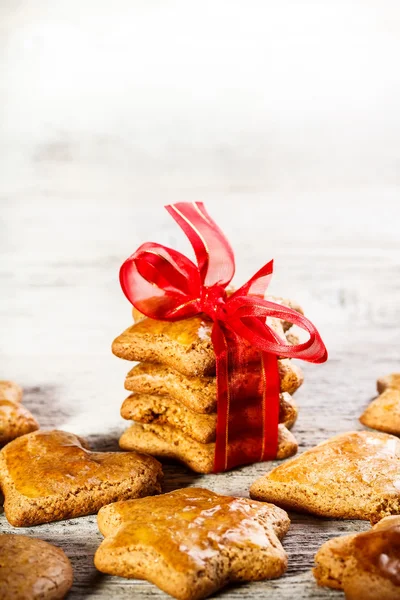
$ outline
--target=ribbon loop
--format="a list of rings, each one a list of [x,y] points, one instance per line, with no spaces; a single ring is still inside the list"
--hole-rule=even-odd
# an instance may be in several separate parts
[[[226,289],[220,285],[215,285],[208,287],[203,287],[200,301],[201,311],[210,317],[213,321],[218,320],[226,321],[226,310],[225,306],[227,297]]]
[[[226,287],[232,279],[235,271],[235,264],[233,251],[227,239],[221,230],[208,214],[202,202],[189,203],[181,202],[166,207],[167,210],[182,229],[188,238],[194,250],[198,264],[202,284],[206,286],[221,285]]]

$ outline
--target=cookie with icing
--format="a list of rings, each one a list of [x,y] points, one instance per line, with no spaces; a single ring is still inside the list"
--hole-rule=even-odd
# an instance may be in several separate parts
[[[272,502],[289,510],[312,513],[321,516],[350,519],[363,519],[375,522],[386,516],[393,514],[400,514],[400,440],[392,435],[378,432],[359,431],[340,434],[324,442],[275,468],[254,482],[250,489],[250,496],[255,499]]]
[[[279,541],[288,530],[290,522],[286,513],[277,507],[243,498],[222,496],[201,488],[186,488],[152,498],[116,503],[103,508],[98,515],[98,525],[105,538],[95,554],[95,566],[103,573],[130,578],[146,579],[179,600],[199,600],[212,594],[229,583],[260,580],[280,577],[286,569],[287,556]]]
[[[144,456],[134,452],[91,452],[86,442],[74,434],[56,430],[54,431],[37,431],[26,435],[11,442],[0,451],[0,486],[4,495],[4,508],[7,519],[14,526],[28,526],[95,513],[104,505],[117,500],[140,497],[161,492],[162,469],[159,462],[150,456]]]
[[[316,565],[313,572],[318,585],[344,591],[347,600],[398,600],[400,596],[400,516],[390,516],[379,521],[370,531],[334,538],[323,544],[317,553],[315,559]]]

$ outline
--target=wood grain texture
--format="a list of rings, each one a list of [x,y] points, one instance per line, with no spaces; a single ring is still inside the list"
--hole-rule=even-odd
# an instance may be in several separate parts
[[[237,257],[237,283],[241,283],[274,256],[275,270],[270,292],[296,299],[319,328],[331,356],[324,366],[305,365],[305,385],[296,395],[300,413],[294,432],[303,451],[337,433],[362,428],[357,419],[375,393],[375,379],[400,368],[400,185],[399,174],[400,138],[400,72],[393,62],[400,50],[400,11],[396,1],[344,2],[229,2],[229,20],[223,3],[205,0],[195,17],[185,0],[116,0],[112,3],[88,1],[3,0],[0,13],[0,379],[13,379],[25,387],[24,403],[44,428],[61,428],[88,437],[95,449],[117,449],[117,439],[125,426],[118,409],[126,395],[122,385],[130,365],[111,355],[111,340],[130,324],[130,308],[118,286],[118,266],[142,241],[154,240],[190,253],[186,240],[161,206],[169,202],[203,200],[232,243]],[[320,519],[292,514],[292,525],[283,543],[290,557],[287,575],[276,581],[227,588],[219,596],[228,599],[293,600],[343,598],[341,593],[317,588],[310,571],[316,550],[331,536],[368,529],[367,522]],[[71,598],[121,599],[166,597],[149,583],[108,577],[96,572],[92,558],[101,539],[94,516],[20,530],[21,534],[37,536],[62,547],[73,563],[75,578]],[[273,466],[266,462],[216,476],[198,476],[177,465],[165,466],[165,490],[199,484],[221,493],[247,496],[250,483]],[[0,532],[15,531],[0,514]]]
[[[117,439],[125,424],[119,416],[119,407],[125,396],[123,381],[130,365],[112,356],[109,346],[112,340],[130,321],[130,309],[119,288],[117,277],[118,267],[127,254],[146,238],[160,239],[183,249],[183,239],[158,202],[148,193],[143,202],[103,203],[100,211],[72,196],[55,203],[36,197],[34,202],[16,195],[12,201],[2,201],[2,223],[8,235],[1,240],[3,260],[0,274],[1,290],[1,376],[14,379],[25,387],[24,403],[38,419],[43,428],[58,427],[88,436],[94,447],[100,449],[117,449]],[[322,231],[313,231],[313,245],[302,230],[288,239],[268,223],[269,206],[255,200],[251,205],[257,235],[249,227],[239,228],[242,197],[228,192],[231,210],[224,215],[224,207],[214,201],[208,207],[230,231],[241,273],[249,275],[274,251],[278,256],[273,291],[294,297],[305,305],[308,314],[319,326],[330,352],[330,360],[323,366],[304,365],[306,376],[304,387],[296,394],[301,412],[294,431],[303,450],[339,432],[361,428],[357,417],[374,394],[376,377],[400,368],[399,325],[400,291],[398,249],[381,239],[374,244],[375,234],[371,226],[368,239],[357,244],[327,244]],[[315,553],[323,542],[335,535],[367,529],[368,523],[347,522],[292,515],[292,526],[283,543],[290,557],[287,574],[281,580],[229,588],[221,594],[226,598],[321,598],[338,597],[337,593],[317,588],[310,571]],[[94,552],[101,539],[96,527],[95,516],[19,530],[60,545],[72,560],[75,576],[72,597],[95,598],[162,597],[162,593],[145,582],[129,581],[104,576],[96,572],[92,563]],[[273,465],[267,463],[244,467],[222,475],[198,476],[177,465],[165,467],[165,490],[190,485],[202,485],[221,493],[247,496],[250,483]],[[0,521],[0,531],[14,531],[2,514]],[[265,219],[265,235],[260,235],[258,222]]]

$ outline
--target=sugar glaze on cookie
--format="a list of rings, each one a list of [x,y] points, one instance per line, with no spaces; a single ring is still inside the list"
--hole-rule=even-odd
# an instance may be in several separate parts
[[[99,529],[106,537],[95,554],[95,565],[100,571],[118,576],[147,579],[179,600],[200,600],[232,581],[251,581],[279,577],[286,570],[287,558],[279,540],[286,532],[290,523],[286,513],[277,507],[252,501],[248,499],[222,496],[201,488],[187,488],[145,500],[121,502],[104,507],[98,514]]]

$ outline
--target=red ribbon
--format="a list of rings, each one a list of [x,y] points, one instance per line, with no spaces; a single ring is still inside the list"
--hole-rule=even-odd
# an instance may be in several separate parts
[[[228,296],[225,289],[233,278],[235,267],[233,251],[225,236],[206,211],[202,203],[178,203],[165,207],[187,236],[195,252],[197,265],[180,252],[156,243],[145,243],[124,262],[120,270],[121,287],[129,301],[146,316],[158,320],[174,321],[205,313],[213,321],[212,340],[216,358],[217,394],[217,426],[214,471],[218,472],[240,465],[275,458],[277,452],[280,384],[277,357],[296,358],[315,363],[327,361],[327,351],[317,330],[309,320],[291,308],[263,299],[273,272],[273,260],[266,264],[243,286]],[[295,345],[285,344],[266,322],[267,317],[274,317],[297,325],[308,332],[310,338],[304,343]],[[253,353],[251,362],[249,355],[252,348]]]

